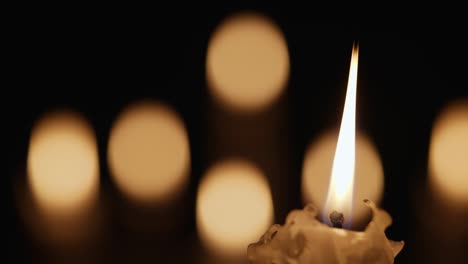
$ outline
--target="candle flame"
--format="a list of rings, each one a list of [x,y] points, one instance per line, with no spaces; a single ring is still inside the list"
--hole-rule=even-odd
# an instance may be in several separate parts
[[[331,212],[336,211],[342,213],[344,217],[343,227],[350,228],[351,224],[351,217],[353,194],[355,163],[355,129],[356,124],[355,120],[356,114],[356,98],[358,62],[358,45],[353,45],[347,90],[344,108],[333,164],[332,171],[327,198],[323,212],[323,222],[330,223],[329,217]]]

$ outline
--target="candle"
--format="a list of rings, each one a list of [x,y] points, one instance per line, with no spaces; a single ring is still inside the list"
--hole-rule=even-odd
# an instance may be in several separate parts
[[[326,224],[319,221],[317,208],[312,204],[307,205],[303,210],[295,210],[289,213],[283,226],[273,225],[257,242],[248,246],[248,257],[251,263],[393,263],[394,257],[403,249],[404,241],[397,242],[386,239],[385,230],[390,224],[392,220],[389,214],[375,205],[372,201],[365,199],[365,203],[372,211],[372,219],[363,232],[341,229],[351,226],[351,218],[355,163],[355,123],[356,95],[358,60],[358,46],[353,47],[345,105],[336,148],[328,194],[323,212],[321,217]]]
[[[278,208],[288,208],[280,203],[289,203],[293,198],[288,193],[290,182],[285,179],[290,161],[284,157],[290,147],[284,139],[287,123],[285,118],[288,106],[283,95],[289,76],[290,63],[286,39],[277,24],[267,16],[258,13],[241,11],[225,18],[216,28],[210,38],[206,53],[206,79],[209,96],[204,108],[207,119],[202,133],[204,137],[202,163],[207,164],[209,168],[200,181],[197,193],[196,214],[198,236],[202,245],[199,262],[222,263],[246,263],[245,246],[260,236],[273,222],[274,216],[286,217],[287,211],[273,211],[273,203]]]
[[[69,111],[47,113],[34,126],[31,133],[27,162],[28,186],[20,189],[22,193],[18,195],[22,215],[26,224],[31,229],[33,236],[43,243],[50,246],[63,249],[69,246],[79,244],[83,245],[91,240],[97,239],[100,218],[98,198],[99,180],[99,169],[97,145],[93,129],[86,119],[77,113]]]
[[[434,125],[431,140],[429,152],[429,160],[430,186],[433,192],[439,196],[440,200],[454,207],[468,207],[468,167],[467,163],[468,137],[468,100],[461,100],[452,103],[447,106],[437,119]]]
[[[414,203],[417,210],[417,220],[418,224],[413,236],[417,237],[418,242],[415,246],[417,252],[424,250],[425,254],[419,254],[414,256],[413,262],[422,263],[426,262],[437,263],[458,263],[464,259],[468,259],[468,252],[466,251],[468,234],[468,225],[466,221],[468,214],[468,165],[467,161],[468,139],[468,99],[451,102],[438,114],[433,124],[429,148],[427,184],[421,191],[414,193]]]
[[[275,22],[263,15],[253,12],[240,12],[225,19],[216,29],[211,37],[207,51],[206,64],[206,74],[209,90],[216,102],[232,112],[251,113],[261,112],[271,107],[279,98],[285,89],[289,76],[290,64],[287,44],[283,34]]]
[[[147,206],[156,204],[162,206],[171,203],[182,193],[187,184],[190,168],[189,140],[183,120],[179,117],[178,113],[169,106],[165,104],[149,100],[134,103],[125,108],[114,123],[109,137],[108,152],[108,162],[112,177],[120,191],[133,202]]]
[[[197,193],[196,212],[197,228],[200,239],[205,249],[210,252],[211,257],[216,258],[223,262],[230,260],[245,258],[245,245],[262,234],[273,222],[273,204],[269,185],[261,169],[253,163],[243,159],[228,159],[217,162],[209,168],[202,179]]]

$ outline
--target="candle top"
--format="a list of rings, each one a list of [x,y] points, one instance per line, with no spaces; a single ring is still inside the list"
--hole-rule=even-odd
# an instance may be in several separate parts
[[[288,216],[284,225],[274,225],[262,236],[258,242],[248,246],[248,256],[250,263],[313,263],[317,262],[322,263],[393,263],[393,258],[403,249],[404,241],[399,242],[388,240],[385,234],[385,230],[393,221],[388,213],[380,209],[371,201],[365,199],[365,204],[372,210],[373,216],[371,221],[363,232],[334,228],[324,224],[317,220],[318,209],[310,203],[302,210],[294,210]]]

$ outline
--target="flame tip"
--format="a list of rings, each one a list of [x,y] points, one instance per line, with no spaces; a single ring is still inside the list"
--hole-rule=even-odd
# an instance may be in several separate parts
[[[358,50],[359,48],[359,40],[355,40],[353,43],[353,50]]]

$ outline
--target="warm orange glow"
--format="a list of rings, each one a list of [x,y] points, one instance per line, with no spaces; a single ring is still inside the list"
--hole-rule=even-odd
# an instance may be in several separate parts
[[[365,221],[370,214],[369,210],[362,201],[365,199],[370,199],[378,205],[381,199],[384,187],[384,180],[383,169],[379,155],[375,147],[368,137],[358,133],[356,136],[356,157],[354,185],[354,196],[352,208],[353,226],[358,226],[366,224]],[[305,155],[302,173],[302,190],[303,198],[305,203],[312,202],[318,206],[322,211],[326,201],[328,187],[330,180],[334,154],[336,149],[338,133],[330,131],[324,133],[313,142],[309,147]]]
[[[283,35],[275,23],[265,16],[253,13],[241,13],[226,19],[216,30],[213,34],[207,51],[206,68],[208,83],[215,98],[224,105],[235,111],[252,111],[263,109],[269,105],[280,95],[286,84],[289,74],[289,58],[287,46]]]
[[[208,170],[201,182],[198,191],[196,208],[198,232],[202,241],[213,253],[228,256],[243,256],[246,251],[246,245],[258,239],[269,226],[273,218],[273,205],[269,185],[260,171],[248,162],[236,160],[228,160],[217,164]]]
[[[430,146],[429,161],[429,170],[431,178],[431,184],[437,191],[455,204],[457,203],[468,204],[468,101],[461,101],[449,105],[439,116],[434,124]]]
[[[335,210],[344,214],[345,218],[344,226],[350,227],[351,223],[350,219],[352,214],[352,205],[354,184],[355,162],[355,130],[356,100],[358,61],[358,47],[353,47],[346,97],[342,119],[333,164],[331,177],[326,201],[324,211],[324,220],[329,221],[328,217],[331,212]]]
[[[108,147],[108,160],[110,168],[118,187],[133,200],[144,202],[165,202],[176,195],[186,184],[189,170],[190,162],[189,142],[183,121],[170,107],[159,103],[143,102],[130,106],[121,114],[111,130]]]
[[[94,199],[97,193],[99,168],[96,141],[93,131],[85,119],[75,113],[67,112],[50,113],[40,119],[33,129],[31,134],[27,165],[28,169],[29,184],[37,204],[48,213],[59,214],[75,213],[89,206],[90,201]]]

